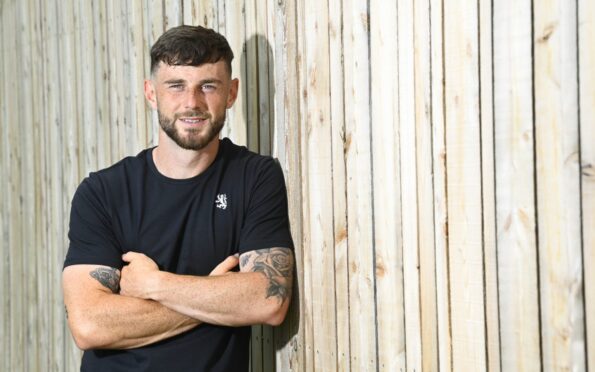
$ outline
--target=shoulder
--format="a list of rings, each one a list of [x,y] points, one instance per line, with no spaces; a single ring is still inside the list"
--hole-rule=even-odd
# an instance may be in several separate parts
[[[136,174],[142,174],[146,166],[146,159],[148,150],[144,150],[135,156],[129,156],[106,168],[94,172],[90,172],[88,176],[84,178],[78,187],[75,195],[75,199],[79,196],[91,196],[103,198],[112,192],[126,186],[130,181],[136,177]]]
[[[245,173],[247,178],[252,179],[274,175],[283,177],[282,171],[279,162],[274,157],[258,154],[249,150],[244,146],[240,146],[233,143],[228,138],[224,138],[221,142],[224,155],[227,160],[229,166],[233,169],[242,169]]]

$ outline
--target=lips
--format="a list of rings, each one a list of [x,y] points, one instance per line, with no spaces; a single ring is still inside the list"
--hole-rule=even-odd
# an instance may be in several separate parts
[[[208,118],[202,117],[182,117],[178,119],[185,124],[194,125],[201,124],[205,122]]]

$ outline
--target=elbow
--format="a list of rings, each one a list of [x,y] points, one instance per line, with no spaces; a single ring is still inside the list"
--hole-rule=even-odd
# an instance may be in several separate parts
[[[74,341],[76,345],[80,350],[85,351],[93,349],[98,349],[102,348],[105,344],[100,340],[102,339],[100,329],[92,322],[88,320],[79,320],[77,321],[69,320],[69,327]]]
[[[86,351],[95,348],[95,340],[91,336],[92,332],[90,332],[83,326],[79,326],[73,327],[71,324],[70,328],[73,339],[77,347],[81,350]]]
[[[289,305],[289,299],[285,299],[282,303],[275,302],[275,306],[271,306],[271,308],[263,322],[264,324],[272,326],[278,326],[282,324],[286,317],[288,311]]]

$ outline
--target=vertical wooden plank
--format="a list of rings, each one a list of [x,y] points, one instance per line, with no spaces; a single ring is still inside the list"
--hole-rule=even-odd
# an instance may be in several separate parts
[[[95,84],[96,110],[94,113],[95,132],[97,147],[97,160],[96,169],[104,168],[112,163],[111,151],[111,141],[110,130],[111,126],[109,110],[109,88],[108,84],[109,72],[108,47],[107,42],[108,36],[107,34],[106,5],[105,1],[93,1],[92,5],[93,9],[93,35],[95,73]],[[93,137],[93,132],[88,134]],[[85,177],[88,173],[81,175]],[[88,132],[92,132],[91,127]]]
[[[136,148],[132,151],[136,152],[142,149],[149,146],[148,139],[148,134],[150,130],[150,122],[146,121],[147,116],[148,106],[145,101],[143,88],[144,78],[150,74],[145,69],[145,59],[150,57],[144,53],[147,47],[144,35],[144,23],[148,21],[144,17],[142,6],[142,0],[135,0],[129,3],[128,14],[128,24],[130,36],[130,66],[131,70],[130,77],[130,94],[134,108],[131,112],[131,125],[135,126],[136,142]]]
[[[183,24],[183,7],[182,0],[164,0],[164,8],[165,12],[164,21],[164,25],[165,31],[173,27]]]
[[[582,283],[582,259],[580,229],[580,181],[578,137],[577,36],[576,2],[550,0],[534,3],[533,13],[534,17],[535,134],[536,145],[538,234],[540,276],[542,343],[543,366],[545,370],[571,370],[582,371],[586,369],[584,314]]]
[[[537,266],[537,251],[534,194],[532,69],[531,50],[531,1],[511,1],[494,2],[494,104],[495,132],[498,245],[498,280],[501,322],[500,327],[503,370],[541,370],[540,351],[539,308]]]
[[[245,45],[246,51],[246,57],[244,67],[242,71],[245,74],[242,79],[246,85],[246,104],[245,118],[247,125],[247,144],[248,148],[255,152],[259,152],[259,120],[258,77],[258,47],[257,36],[256,0],[246,0],[245,5],[246,16],[245,21],[246,35],[246,41]]]
[[[145,29],[146,37],[148,41],[148,48],[145,54],[148,58],[148,63],[150,63],[150,48],[165,31],[163,5],[162,0],[149,0],[148,7],[146,2],[144,2],[144,6],[146,6],[146,13],[147,21]],[[149,138],[149,142],[151,146],[156,146],[158,142],[159,127],[156,110],[149,110],[150,114],[150,118],[147,118],[147,122],[152,124]]]
[[[6,106],[6,119],[7,133],[4,145],[7,150],[5,154],[8,163],[5,194],[7,194],[6,205],[10,213],[10,222],[8,226],[8,254],[5,259],[9,262],[8,271],[8,296],[9,300],[7,306],[9,323],[7,328],[9,336],[7,350],[10,354],[8,366],[10,370],[23,370],[25,366],[23,351],[25,346],[25,331],[23,321],[27,318],[23,316],[25,309],[24,299],[22,295],[24,284],[22,278],[23,246],[21,228],[22,224],[21,191],[20,171],[21,166],[19,137],[20,111],[13,108],[19,107],[18,87],[17,83],[18,75],[21,70],[19,59],[20,45],[17,41],[18,36],[13,32],[17,29],[18,13],[18,7],[14,3],[11,8],[5,9],[6,13],[3,22],[6,47],[11,53],[6,53],[4,69],[4,83]]]
[[[366,2],[345,0],[343,4],[344,39],[345,93],[347,193],[347,205],[349,233],[348,240],[350,324],[358,326],[350,327],[351,361],[351,368],[355,370],[375,370],[377,366],[376,313],[374,297],[375,290],[373,237],[371,155],[370,89],[369,34],[369,10]]]
[[[4,191],[0,197],[2,206],[1,213],[2,218],[1,233],[2,244],[0,247],[2,255],[5,258],[0,265],[1,285],[2,294],[1,298],[0,329],[2,336],[0,343],[2,350],[9,350],[10,346],[10,308],[9,295],[10,291],[9,252],[10,227],[9,200],[8,185],[3,188]],[[0,58],[0,75],[1,79],[0,96],[0,117],[3,123],[9,123],[8,116],[8,107],[6,97],[9,91],[7,73],[7,58]],[[2,145],[0,152],[1,165],[0,174],[3,180],[9,180],[9,164],[8,125],[0,125],[0,130]],[[5,6],[0,14],[0,28],[2,32],[0,36],[0,48],[3,56],[7,55],[9,34],[7,31],[7,23],[6,19],[12,15]],[[3,370],[10,370],[10,364],[11,356],[9,352],[0,362]]]
[[[479,8],[479,25],[480,99],[482,182],[483,235],[484,253],[485,318],[486,322],[486,337],[487,367],[489,371],[500,371],[500,349],[498,288],[496,230],[495,166],[494,141],[493,98],[493,69],[492,52],[493,48],[492,21],[492,0],[480,0],[478,4]]]
[[[10,320],[9,293],[10,289],[9,270],[9,262],[6,258],[9,257],[9,224],[10,218],[8,204],[8,192],[5,191],[6,186],[4,186],[0,199],[0,253],[5,259],[0,263],[0,335],[0,349],[9,351]],[[2,145],[0,149],[0,176],[4,180],[8,180],[9,176],[8,172],[9,166],[8,145],[8,125],[0,125],[0,140]],[[6,58],[0,58],[0,119],[2,123],[8,123],[8,107],[5,99],[8,90],[5,70]],[[5,17],[9,17],[9,12],[7,8],[3,8],[0,14],[0,52],[2,56],[7,55],[8,47],[6,40],[8,34],[5,30],[6,24]],[[10,370],[10,353],[0,360],[0,365],[3,370]]]
[[[260,91],[258,75],[260,61],[258,51],[258,2],[255,0],[247,0],[245,4],[246,8],[246,37],[249,37],[246,43],[246,49],[247,56],[245,68],[246,76],[243,80],[247,82],[246,96],[248,104],[247,109],[246,119],[248,126],[248,148],[253,151],[260,152],[260,135],[259,131],[260,125],[259,97]],[[258,325],[252,327],[251,352],[251,371],[264,371],[263,328],[263,326]],[[203,7],[205,24],[214,29],[217,25],[216,18],[216,7],[212,6],[205,10]]]
[[[58,165],[62,167],[61,187],[58,192],[60,193],[61,215],[68,216],[70,209],[70,201],[79,182],[79,161],[78,126],[77,119],[78,115],[77,99],[78,95],[76,82],[77,76],[78,57],[75,48],[75,19],[73,2],[64,1],[57,4],[59,28],[58,43],[58,49],[61,58],[59,79],[61,88],[59,128],[62,132],[62,153]],[[64,349],[64,361],[63,370],[74,370],[78,364],[80,356],[71,339],[66,325],[61,290],[61,270],[67,247],[66,241],[67,223],[63,221],[56,232],[58,236],[55,256],[51,257],[53,262],[51,271],[52,275],[51,279],[55,310],[59,317],[60,324],[63,328],[61,342]]]
[[[334,266],[334,236],[331,222],[333,217],[332,160],[331,148],[327,145],[331,143],[329,80],[329,47],[327,34],[328,20],[328,1],[315,1],[305,1],[305,33],[304,37],[305,49],[305,73],[307,77],[307,94],[305,98],[307,109],[305,113],[306,137],[304,137],[304,150],[307,155],[306,173],[304,175],[306,187],[304,191],[309,195],[308,210],[305,220],[310,233],[309,242],[311,262],[311,287],[306,295],[311,295],[312,316],[314,359],[314,370],[337,370],[334,287],[334,273],[327,269]],[[317,246],[320,249],[310,249]],[[322,33],[326,37],[319,37]]]
[[[118,14],[116,29],[121,36],[118,41],[114,46],[119,51],[115,54],[119,57],[111,64],[116,66],[118,79],[123,79],[118,86],[118,102],[120,106],[119,114],[120,122],[120,154],[118,160],[123,157],[134,154],[142,148],[138,143],[137,124],[133,121],[136,111],[136,103],[133,95],[135,90],[134,73],[134,45],[132,45],[132,35],[130,22],[132,18],[130,10],[131,1],[114,3],[114,12]]]
[[[595,1],[578,0],[578,32],[579,100],[580,113],[579,122],[581,158],[582,224],[584,289],[585,297],[587,367],[590,371],[595,369],[595,229],[591,228],[595,225],[595,145],[595,93],[595,46],[592,41],[595,34]]]
[[[83,177],[91,171],[97,169],[97,141],[96,137],[97,127],[96,117],[98,97],[97,94],[98,90],[96,87],[101,84],[101,79],[98,83],[96,80],[97,75],[95,69],[99,64],[95,59],[95,51],[99,46],[94,45],[93,7],[91,3],[83,2],[79,2],[77,9],[76,27],[78,36],[77,51],[79,53],[80,69],[80,74],[77,80],[77,89],[81,93],[77,95],[77,104],[79,107],[80,120],[78,124],[79,128],[79,141],[81,148],[79,174]]]
[[[255,4],[256,22],[255,36],[254,34],[257,53],[257,68],[256,72],[257,76],[258,94],[258,131],[259,153],[266,155],[271,155],[271,114],[272,110],[269,99],[269,62],[268,60],[270,47],[266,38],[267,30],[267,2],[259,2]]]
[[[6,351],[9,346],[9,316],[10,312],[9,305],[9,294],[8,264],[8,260],[4,259],[0,264],[0,335],[0,348]],[[0,254],[4,257],[8,257],[8,243],[9,221],[10,219],[7,198],[9,193],[3,192],[0,196]],[[0,139],[2,146],[0,149],[0,176],[4,180],[8,180],[8,157],[7,153],[8,147],[6,144],[8,140],[7,125],[0,125]],[[7,78],[5,76],[5,58],[0,58],[0,119],[2,123],[7,123],[7,108],[5,96]],[[9,13],[7,9],[3,8],[0,12],[0,31],[2,31],[0,38],[0,52],[2,56],[6,55],[8,48],[5,41],[7,34],[4,29],[6,23],[5,18]],[[0,360],[0,367],[4,370],[9,370],[9,366],[10,354]]]
[[[241,63],[246,61],[244,44],[246,37],[244,27],[238,26],[244,24],[244,14],[245,0],[239,1],[229,1],[225,2],[225,22],[228,26],[225,30],[225,35],[231,48],[234,53],[234,59],[232,62],[232,76],[235,78],[242,77],[242,70],[246,67]],[[247,145],[247,127],[245,115],[246,89],[247,82],[243,79],[239,79],[240,93],[232,109],[228,111],[227,125],[222,129],[222,136],[228,137],[236,144],[243,145]]]
[[[64,230],[64,219],[62,201],[62,136],[60,128],[61,111],[60,104],[60,94],[61,82],[57,78],[60,74],[60,58],[58,38],[58,25],[57,10],[54,5],[47,2],[42,2],[45,26],[44,61],[44,84],[46,108],[47,128],[46,134],[47,142],[45,166],[46,170],[44,183],[48,188],[47,200],[48,222],[46,227],[48,240],[47,245],[48,257],[46,271],[46,290],[48,294],[47,304],[49,313],[49,352],[51,356],[50,371],[61,371],[65,370],[64,353],[64,342],[66,335],[63,320],[63,307],[60,292],[53,289],[60,288],[59,282],[55,284],[54,272],[61,267],[62,250],[65,243],[62,234]]]
[[[45,103],[43,85],[43,48],[42,19],[41,7],[37,0],[28,0],[28,11],[29,17],[27,21],[31,35],[31,63],[32,69],[31,82],[32,86],[31,95],[31,105],[36,108],[32,111],[33,116],[31,126],[32,130],[28,135],[32,136],[32,146],[28,156],[32,157],[33,168],[30,175],[33,186],[32,205],[32,219],[31,232],[34,236],[31,249],[33,253],[27,263],[31,272],[29,280],[33,282],[35,303],[33,313],[31,314],[33,321],[31,325],[37,345],[37,357],[30,370],[38,370],[49,365],[47,292],[44,291],[45,271],[40,264],[47,261],[47,238],[44,233],[43,225],[47,216],[47,210],[44,206],[44,198],[46,194],[46,185],[43,181],[43,160],[46,154],[44,150],[45,146],[42,129],[47,123],[44,113]]]
[[[217,0],[199,0],[195,2],[196,4],[196,8],[195,21],[194,25],[200,25],[204,27],[211,28],[217,30],[218,21],[217,18],[218,13],[217,10]]]
[[[329,26],[329,69],[330,75],[331,127],[332,168],[334,243],[334,257],[336,314],[337,370],[346,371],[351,369],[350,345],[349,338],[350,330],[349,291],[348,242],[346,180],[345,151],[344,78],[343,51],[343,9],[341,0],[329,0],[328,8]]]
[[[21,162],[20,171],[20,181],[21,185],[20,202],[22,208],[21,227],[23,259],[20,270],[23,283],[23,291],[21,295],[24,299],[24,312],[20,315],[23,319],[23,332],[25,336],[24,348],[19,351],[24,356],[24,370],[39,370],[39,353],[37,327],[36,328],[38,307],[36,293],[35,268],[34,264],[37,253],[41,254],[35,244],[35,189],[34,156],[35,152],[33,119],[37,110],[27,109],[21,111],[21,117],[19,121],[20,155]],[[26,107],[37,108],[39,103],[34,100],[33,60],[34,56],[31,9],[28,2],[20,2],[18,6],[18,25],[16,29],[20,38],[19,43],[22,47],[19,54],[20,68],[18,74],[19,86],[18,90],[20,107]]]
[[[296,17],[296,1],[277,2],[276,13],[277,28],[279,32],[275,40],[275,49],[283,51],[276,62],[276,78],[278,82],[279,99],[277,103],[280,108],[278,116],[285,126],[285,142],[284,168],[287,182],[289,215],[295,247],[295,255],[296,267],[292,301],[286,321],[280,331],[274,335],[277,346],[277,371],[305,371],[304,343],[305,325],[303,310],[304,306],[304,273],[302,219],[302,192],[301,188],[302,176],[300,158],[301,154],[300,141],[300,95],[295,93],[299,91],[298,52],[298,36],[296,28],[298,21]]]
[[[182,10],[183,18],[182,20],[184,25],[195,25],[195,19],[194,15],[196,12],[196,3],[198,3],[194,0],[182,0]]]
[[[399,97],[399,117],[401,173],[401,211],[403,251],[403,265],[404,287],[406,354],[406,360],[407,368],[413,370],[421,370],[421,324],[419,262],[418,219],[417,171],[416,162],[416,98],[415,73],[414,46],[414,6],[412,0],[400,0],[398,4],[398,40],[399,44],[398,67],[399,80],[398,85],[399,92],[404,92]]]
[[[109,101],[109,119],[111,151],[111,163],[115,162],[122,158],[125,153],[126,139],[126,129],[124,121],[123,88],[123,51],[121,38],[107,38],[108,55],[108,80],[107,78]],[[121,1],[106,0],[106,9],[107,35],[121,35]]]
[[[260,153],[277,157],[277,149],[274,142],[275,114],[274,107],[275,92],[274,77],[274,61],[272,47],[269,41],[270,36],[273,32],[272,27],[273,2],[260,2],[258,12],[257,25],[259,29],[258,40],[259,68],[260,127],[266,129],[260,131]],[[272,327],[267,325],[263,325],[263,370],[275,372],[275,367],[274,332]],[[218,26],[219,32],[225,31],[225,26],[221,16],[223,7],[219,5]]]
[[[250,351],[250,370],[253,372],[264,372],[263,365],[262,342],[262,326],[253,326],[251,334]]]
[[[418,224],[419,264],[419,282],[421,341],[421,366],[417,367],[408,363],[409,368],[431,371],[438,371],[438,336],[436,290],[436,266],[434,236],[435,238],[434,213],[434,201],[432,155],[432,144],[431,77],[430,20],[430,1],[413,1],[413,8],[414,75],[415,99],[415,154],[416,160]]]
[[[444,4],[444,42],[446,127],[448,215],[449,221],[448,225],[452,335],[453,370],[486,370],[486,362],[482,233],[482,213],[480,133],[478,47],[478,11],[477,4],[461,0],[446,0]]]
[[[403,254],[401,208],[401,186],[399,152],[399,82],[400,72],[395,74],[395,61],[399,61],[397,50],[398,46],[397,34],[397,4],[387,7],[384,1],[370,1],[371,85],[375,87],[371,92],[372,134],[372,143],[374,206],[374,238],[376,266],[375,270],[376,282],[377,324],[382,325],[377,328],[378,338],[378,371],[406,371],[405,340],[405,321],[403,273]]]
[[[296,58],[297,64],[299,101],[298,114],[299,112],[300,162],[302,200],[302,239],[303,253],[302,257],[303,285],[301,295],[303,299],[301,310],[302,314],[302,327],[304,331],[301,343],[303,350],[302,370],[309,371],[314,370],[314,349],[315,331],[313,327],[313,308],[311,291],[312,285],[312,261],[310,224],[304,216],[310,216],[310,194],[306,191],[308,187],[307,182],[308,170],[307,166],[309,159],[302,140],[307,137],[307,96],[308,82],[306,58],[306,45],[304,36],[306,32],[305,20],[306,8],[305,0],[298,0],[296,4],[296,22],[297,54]]]
[[[448,249],[448,237],[447,233],[448,209],[446,189],[446,149],[445,118],[444,85],[444,9],[442,0],[430,0],[431,63],[432,67],[431,75],[432,93],[432,151],[434,175],[434,212],[436,264],[436,290],[438,333],[438,365],[440,371],[452,371],[452,350],[450,300]]]

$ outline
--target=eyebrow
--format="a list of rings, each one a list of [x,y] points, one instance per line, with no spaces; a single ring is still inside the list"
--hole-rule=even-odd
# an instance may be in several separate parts
[[[171,79],[164,82],[166,84],[181,84],[185,83],[185,80],[181,79]]]
[[[172,79],[164,81],[164,84],[168,84],[170,85],[177,84],[185,84],[187,80],[181,79]],[[221,84],[222,84],[222,81],[218,79],[204,79],[199,82],[199,85],[210,84],[214,83]]]

